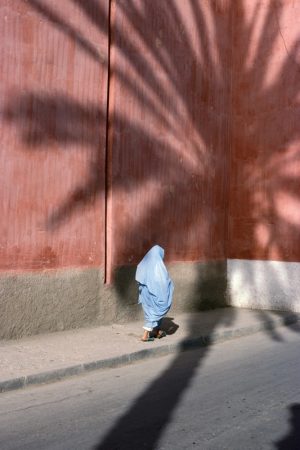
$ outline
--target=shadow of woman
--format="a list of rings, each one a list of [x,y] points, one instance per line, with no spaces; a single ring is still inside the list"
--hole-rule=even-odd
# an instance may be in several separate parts
[[[166,332],[167,335],[171,335],[175,334],[179,327],[179,325],[174,322],[174,318],[170,317],[164,317],[162,323],[161,329]]]

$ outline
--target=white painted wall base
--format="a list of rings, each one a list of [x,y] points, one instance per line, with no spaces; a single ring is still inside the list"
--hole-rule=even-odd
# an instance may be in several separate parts
[[[228,297],[229,302],[232,306],[263,309],[284,310],[300,312],[300,263],[292,263],[275,261],[241,260],[232,259],[227,261]]]

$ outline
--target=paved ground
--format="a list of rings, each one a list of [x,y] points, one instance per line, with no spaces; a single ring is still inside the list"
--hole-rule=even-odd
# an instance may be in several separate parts
[[[149,357],[155,357],[171,353],[176,353],[191,347],[207,345],[245,335],[254,333],[265,328],[269,334],[276,337],[277,327],[299,320],[299,315],[287,313],[251,310],[232,308],[224,308],[212,311],[171,316],[165,320],[164,326],[168,334],[166,338],[147,343],[141,342],[142,324],[134,322],[123,325],[104,326],[90,329],[84,329],[67,331],[12,341],[0,341],[0,392],[15,389],[33,384],[47,382],[101,368],[113,367],[131,363]]]
[[[153,359],[136,364],[103,371],[98,371],[52,384],[3,393],[0,402],[0,450],[133,450],[137,449],[158,450],[300,450],[300,332],[298,325],[288,327],[280,327],[271,333],[267,331],[186,352]]]

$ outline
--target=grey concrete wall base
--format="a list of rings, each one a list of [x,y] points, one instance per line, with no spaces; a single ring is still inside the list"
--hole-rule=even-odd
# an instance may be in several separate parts
[[[143,360],[191,350],[212,345],[233,339],[254,334],[260,331],[273,329],[285,325],[292,325],[300,320],[300,315],[292,314],[281,317],[250,326],[221,331],[186,339],[180,342],[173,344],[167,344],[156,347],[150,347],[139,351],[121,355],[116,357],[100,360],[93,361],[64,368],[3,381],[0,381],[0,393],[19,389],[35,385],[39,385],[57,381],[71,377],[88,373],[92,371],[113,368],[131,364]]]
[[[83,327],[95,323],[99,314],[99,296],[102,284],[102,275],[99,270],[92,269],[90,270],[67,270],[17,274],[1,274],[0,279],[0,339],[8,339],[53,331],[59,331],[76,327]]]
[[[115,270],[113,285],[108,286],[103,284],[103,270],[99,268],[49,271],[37,273],[8,274],[2,273],[0,277],[0,339],[13,339],[36,334],[75,328],[114,323],[124,323],[128,321],[143,320],[142,308],[137,304],[138,294],[135,278],[136,267],[122,267]],[[211,262],[209,263],[182,263],[169,265],[170,272],[175,284],[174,304],[172,308],[173,312],[185,312],[202,309],[209,309],[223,306],[226,302],[226,262]]]
[[[99,268],[50,271],[38,273],[8,274],[2,273],[0,277],[0,339],[11,339],[36,334],[75,328],[114,323],[122,323],[135,320],[143,320],[142,308],[137,303],[138,294],[135,279],[135,267],[120,267],[115,271],[113,284],[109,286],[103,284],[103,270]],[[169,263],[168,268],[175,285],[174,300],[170,314],[175,313],[196,311],[216,308],[228,305],[239,307],[300,312],[300,263],[291,263],[268,261],[229,260],[203,263]]]
[[[209,261],[211,262],[189,263],[176,263],[168,265],[168,269],[175,286],[174,297],[174,303],[171,309],[177,312],[188,312],[208,310],[223,307],[228,305],[227,298],[227,261]]]
[[[283,262],[279,261],[233,260],[227,260],[227,267],[228,289],[228,298],[231,306],[259,309],[278,310],[300,312],[300,263]]]

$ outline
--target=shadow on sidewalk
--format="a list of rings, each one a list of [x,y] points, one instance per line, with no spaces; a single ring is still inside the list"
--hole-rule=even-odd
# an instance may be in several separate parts
[[[170,317],[165,317],[162,322],[162,324],[161,329],[166,332],[167,335],[171,335],[175,334],[179,327],[179,325],[174,322],[174,318]]]

